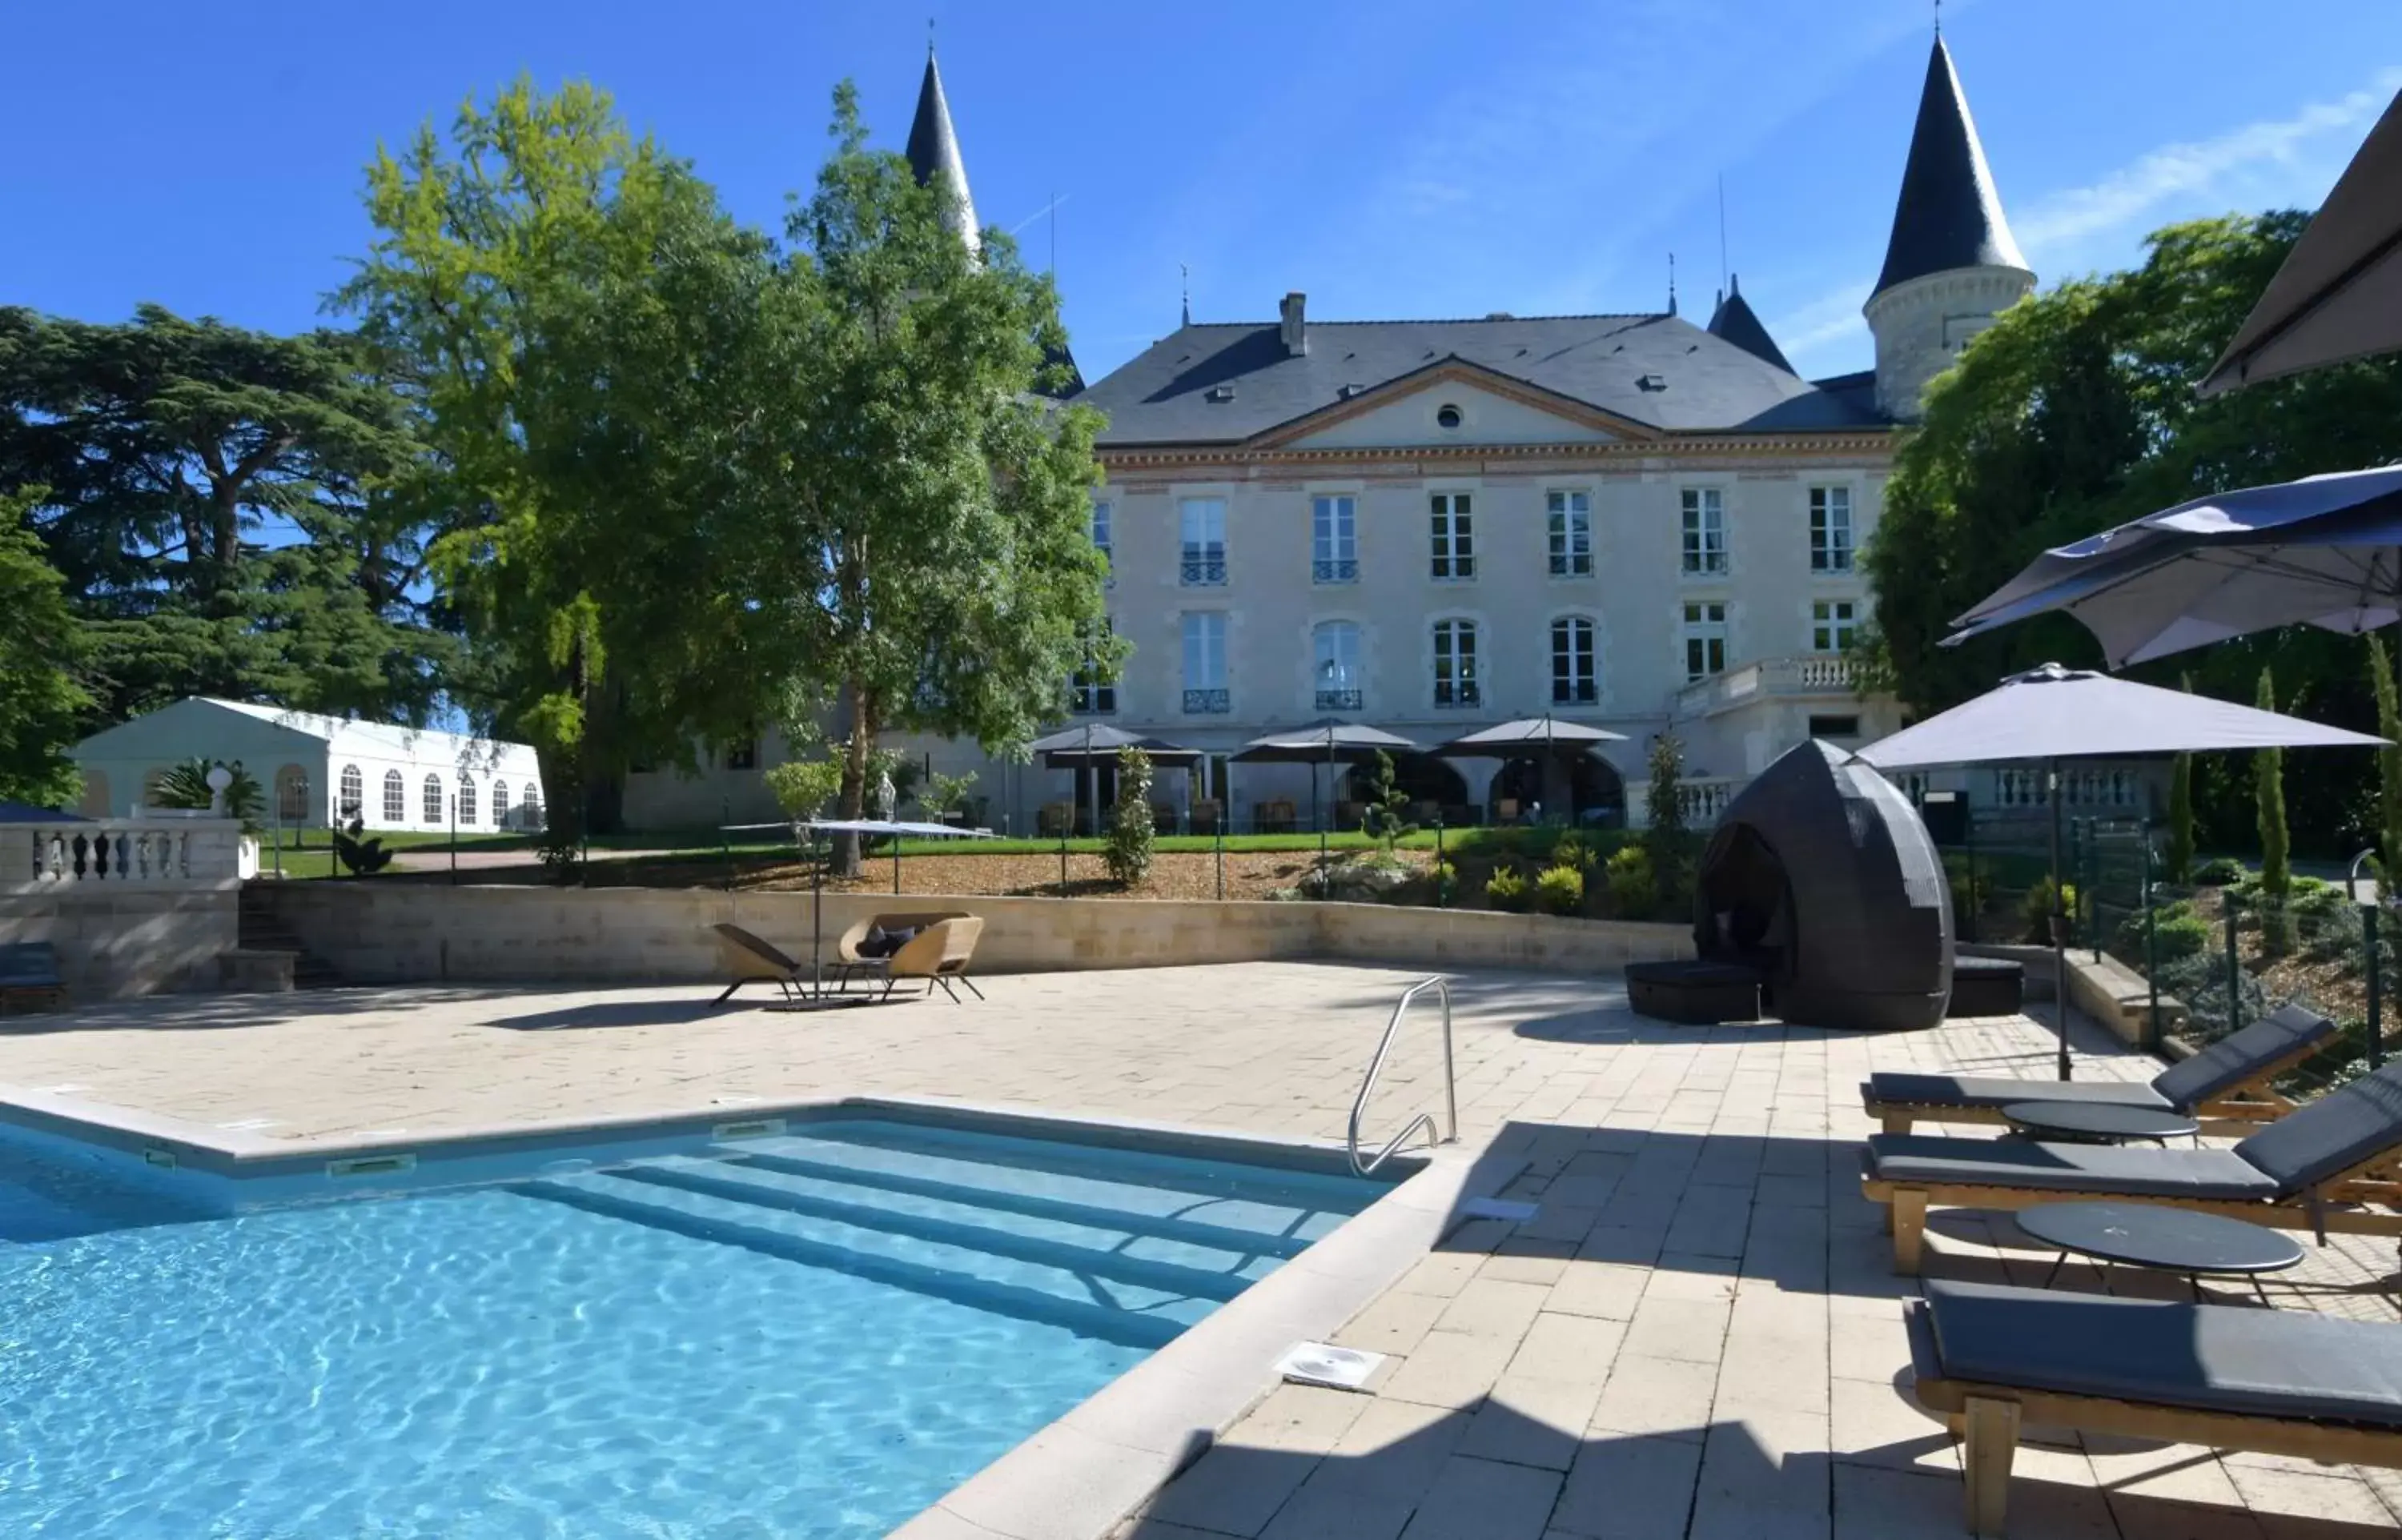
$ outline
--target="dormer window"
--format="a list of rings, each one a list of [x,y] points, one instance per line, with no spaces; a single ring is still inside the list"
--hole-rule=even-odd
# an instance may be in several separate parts
[[[1445,430],[1456,430],[1463,422],[1463,413],[1456,405],[1447,403],[1440,406],[1436,413],[1436,422],[1439,427]]]
[[[1647,392],[1663,392],[1667,387],[1664,378],[1656,374],[1646,374],[1639,377],[1637,382],[1638,389]]]
[[[1206,400],[1214,403],[1230,403],[1236,398],[1236,388],[1231,382],[1211,387],[1206,393]]]

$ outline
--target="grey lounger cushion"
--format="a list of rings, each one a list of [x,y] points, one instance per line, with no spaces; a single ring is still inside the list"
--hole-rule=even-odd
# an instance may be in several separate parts
[[[1967,1077],[1938,1074],[1879,1072],[1872,1074],[1865,1089],[1869,1099],[1884,1105],[1922,1105],[1953,1107],[1998,1109],[2002,1106],[2029,1100],[2098,1102],[2169,1110],[2172,1105],[2149,1083],[2127,1081],[2052,1081],[2007,1077]]]
[[[2232,1151],[2276,1181],[2283,1191],[2295,1192],[2330,1179],[2386,1151],[2402,1148],[2402,1060],[2397,1060],[2331,1093],[2240,1142]]]
[[[2278,1062],[2300,1049],[2321,1047],[2336,1038],[2340,1030],[2331,1019],[2298,1005],[2289,1004],[2211,1045],[2155,1078],[2151,1087],[2178,1109],[2188,1111],[2215,1097],[2225,1094],[2257,1074],[2262,1066]]]
[[[1943,1378],[2239,1414],[2402,1426],[2402,1330],[2390,1324],[2342,1319],[2311,1312],[2189,1304],[1934,1280],[1924,1286],[1928,1321]]]
[[[37,988],[57,986],[62,983],[55,948],[48,942],[0,944],[0,987]]]
[[[1880,1104],[1955,1107],[1993,1109],[2020,1100],[2093,1101],[2188,1111],[2239,1087],[2257,1074],[2262,1066],[2278,1062],[2300,1048],[2326,1044],[2339,1034],[2334,1022],[2315,1012],[2290,1003],[2156,1076],[2148,1084],[2105,1081],[2051,1081],[2003,1077],[1976,1077],[1890,1072],[1873,1073],[1865,1086],[1868,1099]]]
[[[2231,1150],[2043,1143],[1879,1134],[1869,1138],[1870,1169],[1874,1177],[1919,1186],[1977,1186],[2052,1190],[2069,1193],[2267,1201],[2279,1195],[2279,1184]]]

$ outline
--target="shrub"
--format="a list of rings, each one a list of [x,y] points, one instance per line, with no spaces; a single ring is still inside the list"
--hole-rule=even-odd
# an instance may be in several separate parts
[[[1150,759],[1139,747],[1128,743],[1120,752],[1118,771],[1118,796],[1112,809],[1104,855],[1105,863],[1112,879],[1125,888],[1138,886],[1147,877],[1153,860],[1155,823],[1150,802],[1153,770]]]
[[[2193,870],[2192,881],[2197,886],[2223,887],[2239,883],[2247,875],[2241,863],[2231,858],[2220,857],[2202,862]]]
[[[224,816],[240,820],[244,833],[254,836],[260,834],[266,808],[266,797],[258,780],[245,770],[241,761],[218,762],[197,757],[171,766],[161,777],[155,793],[156,805],[171,809],[206,811],[214,806],[214,794],[206,777],[221,763],[232,777],[225,791]]]
[[[1410,799],[1405,790],[1398,786],[1395,766],[1390,755],[1379,749],[1376,758],[1377,770],[1369,787],[1361,832],[1380,842],[1388,855],[1399,842],[1416,832],[1416,826],[1405,818]]]
[[[764,773],[764,781],[786,815],[796,821],[818,818],[841,791],[842,766],[839,761],[830,756],[821,759],[794,760],[772,767]]]
[[[1428,870],[1428,880],[1433,901],[1439,905],[1447,905],[1456,899],[1457,888],[1457,878],[1456,867],[1450,860],[1437,860]]]
[[[1535,902],[1543,913],[1561,915],[1580,914],[1583,906],[1585,883],[1582,872],[1574,866],[1558,865],[1546,869],[1538,876],[1535,887]]]
[[[2165,969],[2209,949],[2212,940],[2212,928],[2188,901],[2176,901],[2161,906],[2156,914],[2154,942],[2160,965]],[[2119,926],[2112,952],[2133,965],[2142,967],[2147,956],[2144,914],[2139,910],[2130,914]]]
[[[1643,846],[1631,845],[1622,847],[1610,857],[1604,871],[1614,913],[1626,919],[1646,919],[1651,917],[1659,906],[1659,894],[1650,855]]]
[[[1528,887],[1524,877],[1512,867],[1505,865],[1496,869],[1488,879],[1485,887],[1487,904],[1494,910],[1512,913],[1524,913],[1531,901]]]
[[[2022,914],[2026,926],[2026,938],[2031,943],[2050,944],[2050,920],[2053,901],[2053,879],[2047,875],[2029,888],[2022,903]],[[2060,898],[2064,913],[2073,918],[2077,914],[2079,897],[2075,884],[2063,884],[2060,889]]]
[[[1571,870],[1582,875],[1591,872],[1600,864],[1600,855],[1588,842],[1585,836],[1574,831],[1560,833],[1551,852],[1551,859],[1553,866]]]

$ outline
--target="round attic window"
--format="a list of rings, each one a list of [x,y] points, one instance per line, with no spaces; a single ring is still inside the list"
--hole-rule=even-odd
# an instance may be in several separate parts
[[[1456,405],[1446,403],[1439,406],[1436,415],[1436,421],[1441,428],[1447,430],[1456,429],[1461,425],[1463,419],[1461,409]]]

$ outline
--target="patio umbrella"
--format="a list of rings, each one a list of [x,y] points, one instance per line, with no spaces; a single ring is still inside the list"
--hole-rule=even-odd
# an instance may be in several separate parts
[[[2199,388],[2203,396],[2336,363],[2402,350],[2402,96],[2396,96],[2275,274],[2223,355]]]
[[[1581,755],[1599,743],[1626,741],[1625,736],[1578,722],[1560,720],[1547,714],[1537,718],[1518,719],[1456,737],[1434,750],[1443,757],[1511,759],[1539,751],[1549,768],[1563,756]]]
[[[1028,750],[1041,754],[1046,768],[1089,770],[1116,764],[1123,748],[1137,747],[1155,764],[1190,769],[1205,757],[1204,751],[1153,737],[1140,736],[1113,725],[1087,722],[1032,741]],[[1098,833],[1098,776],[1087,777],[1093,789],[1094,832]]]
[[[2009,583],[1958,618],[1947,646],[2031,615],[2056,611],[2072,614],[2094,633],[2112,667],[2147,660],[2250,632],[2301,623],[2351,634],[2392,624],[2402,612],[2402,466],[2317,475],[2200,498],[2043,554]]]
[[[2066,1017],[2065,917],[2060,890],[2062,819],[2058,765],[2062,760],[2279,747],[2381,746],[2387,740],[2180,691],[2158,688],[2100,673],[2049,664],[2004,680],[1995,689],[1867,747],[1857,756],[1881,771],[2031,760],[2045,762],[2054,901],[2050,918],[2061,1080],[2071,1079]]]
[[[1363,763],[1380,752],[1417,752],[1421,747],[1413,741],[1375,728],[1333,719],[1322,719],[1305,725],[1270,734],[1250,741],[1231,758],[1237,763],[1280,763],[1327,766],[1331,772],[1335,763]],[[1318,823],[1321,870],[1326,853],[1326,830],[1319,810],[1316,772],[1312,771],[1313,819]]]

